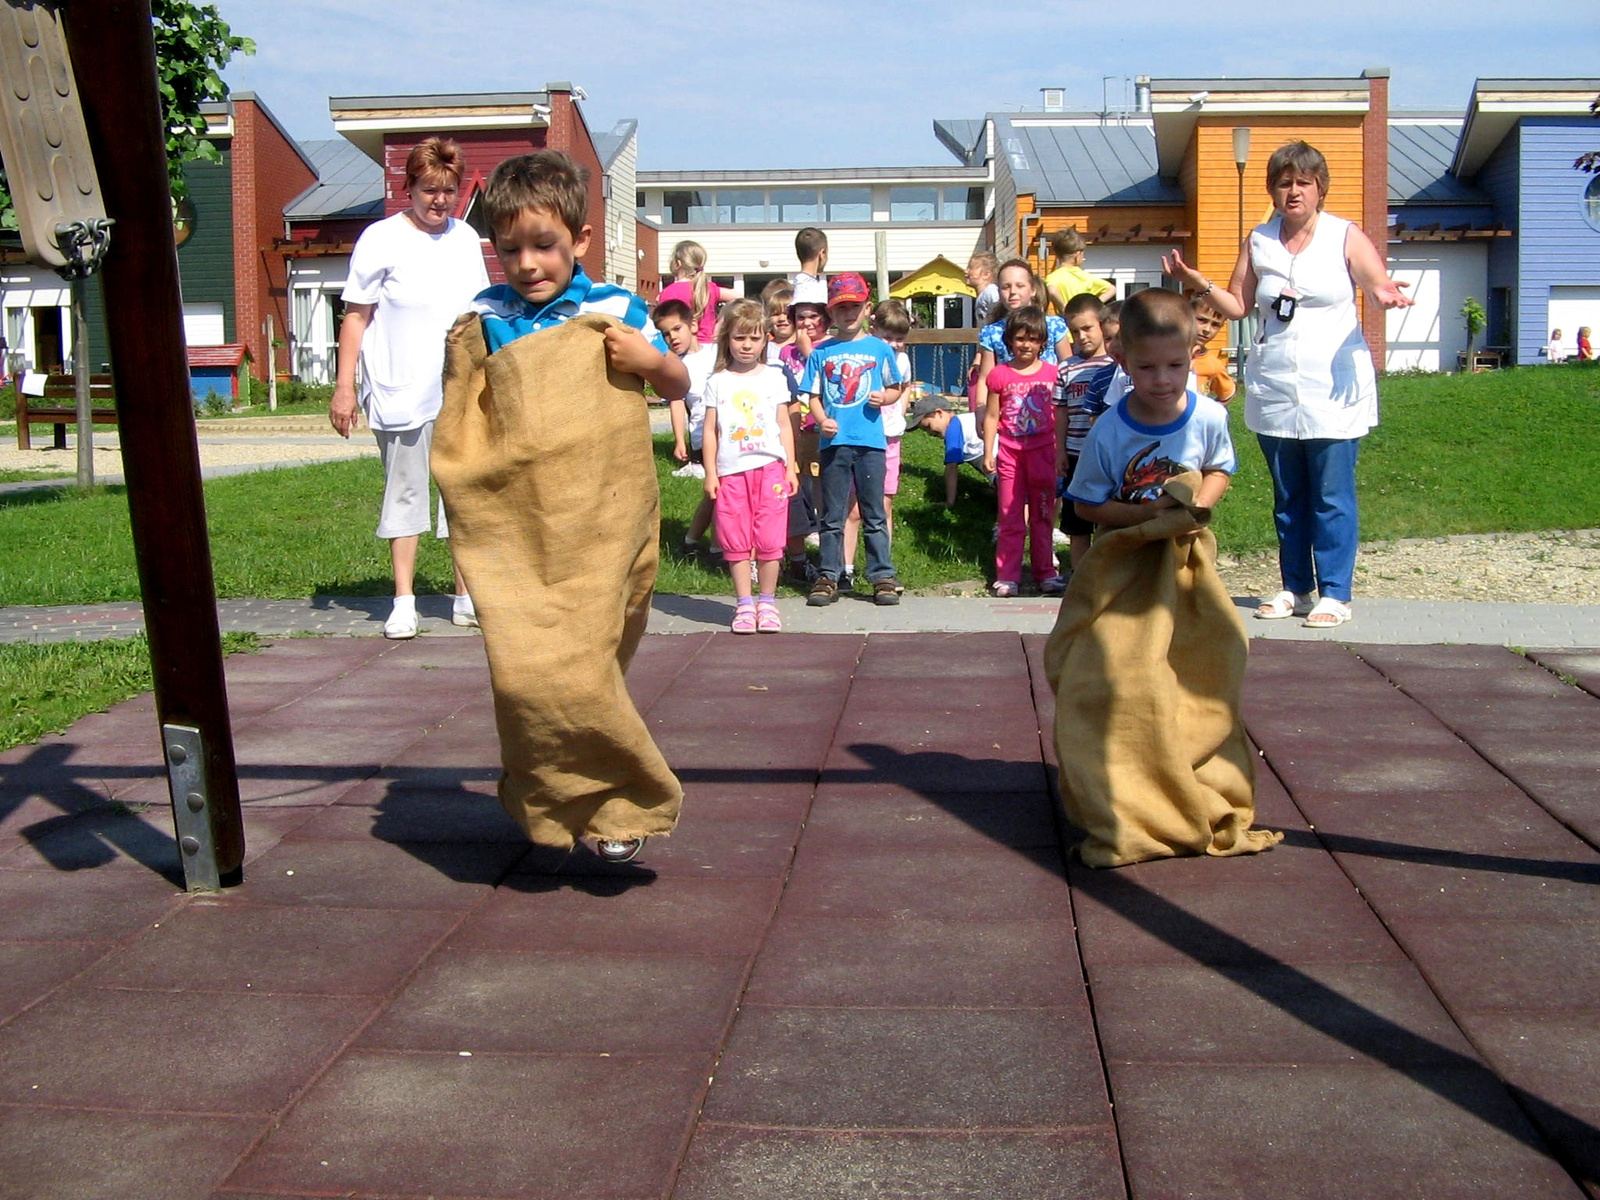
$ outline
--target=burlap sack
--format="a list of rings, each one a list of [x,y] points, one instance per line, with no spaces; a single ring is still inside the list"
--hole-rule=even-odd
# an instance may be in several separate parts
[[[658,561],[659,497],[648,417],[638,377],[609,371],[602,335],[613,319],[587,315],[516,340],[489,356],[477,316],[461,317],[447,336],[443,406],[434,430],[431,465],[449,512],[452,549],[473,597],[488,653],[502,757],[501,803],[535,843],[566,848],[581,836],[620,839],[668,834],[676,824],[682,792],[625,689],[623,673],[645,630]]]
[[[1068,819],[1087,834],[1077,853],[1091,867],[1110,867],[1173,855],[1234,855],[1270,849],[1283,835],[1251,827],[1254,817],[1254,764],[1238,712],[1249,639],[1216,569],[1216,545],[1207,510],[1179,506],[1142,525],[1101,533],[1073,577],[1045,651],[1046,673],[1056,697],[1055,735],[1062,802]],[[1168,481],[1166,491],[1188,507],[1201,476],[1190,473]]]

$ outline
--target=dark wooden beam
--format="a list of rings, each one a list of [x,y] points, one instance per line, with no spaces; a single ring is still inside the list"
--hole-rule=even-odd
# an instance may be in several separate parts
[[[242,870],[244,840],[184,336],[178,270],[149,0],[124,0],[106,4],[64,4],[61,9],[107,214],[116,221],[101,276],[131,526],[153,668],[158,722],[198,727],[204,744],[203,779],[216,864],[224,883],[238,880]]]

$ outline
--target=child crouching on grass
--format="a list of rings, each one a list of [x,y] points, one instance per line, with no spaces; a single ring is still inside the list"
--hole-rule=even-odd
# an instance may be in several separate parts
[[[759,301],[737,300],[725,310],[717,334],[717,369],[706,386],[703,437],[706,497],[715,503],[716,533],[735,585],[736,606],[731,628],[735,634],[776,633],[782,629],[775,595],[787,532],[789,501],[799,487],[789,403],[791,395],[783,369],[766,364],[766,313]],[[752,596],[751,561],[754,554],[759,595]]]
[[[1069,820],[1086,834],[1076,851],[1089,866],[1116,866],[1172,855],[1237,855],[1267,850],[1282,834],[1254,828],[1254,762],[1238,712],[1248,644],[1240,617],[1216,569],[1216,541],[1206,523],[1229,483],[1236,462],[1223,406],[1187,388],[1196,326],[1189,304],[1176,293],[1150,288],[1126,300],[1121,316],[1122,358],[1133,388],[1089,429],[1068,493],[1080,516],[1101,530],[1072,580],[1046,649],[1046,672],[1057,699],[1055,726],[1063,807]]]

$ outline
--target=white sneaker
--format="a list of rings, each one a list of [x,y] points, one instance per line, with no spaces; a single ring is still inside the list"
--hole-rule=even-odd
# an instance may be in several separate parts
[[[396,597],[391,612],[384,625],[384,637],[394,640],[403,640],[415,637],[419,628],[414,596]]]
[[[705,470],[703,464],[692,461],[671,472],[672,477],[705,479]]]
[[[459,627],[474,628],[479,627],[479,622],[470,594],[465,593],[454,596],[452,607],[452,624]]]

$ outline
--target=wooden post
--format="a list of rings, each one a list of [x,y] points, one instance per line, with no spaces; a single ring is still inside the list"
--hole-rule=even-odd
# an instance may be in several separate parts
[[[875,262],[877,286],[877,298],[879,302],[889,298],[889,274],[886,231],[880,230],[874,233]]]
[[[181,299],[149,0],[127,0],[114,4],[66,4],[61,11],[108,214],[118,222],[101,274],[132,532],[153,668],[159,725],[188,725],[199,729],[204,753],[197,780],[204,786],[205,814],[221,882],[237,882],[242,870],[244,841],[182,320]],[[174,810],[186,798],[173,794]],[[182,760],[169,752],[168,764]]]
[[[93,487],[94,482],[93,410],[91,364],[88,341],[88,321],[86,307],[86,279],[79,277],[71,280],[70,291],[73,328],[73,360],[77,445],[77,485],[81,488]]]
[[[274,316],[269,312],[265,319],[265,345],[267,365],[269,412],[275,412],[277,404],[276,362],[274,340]]]

